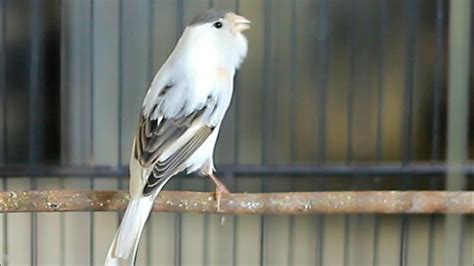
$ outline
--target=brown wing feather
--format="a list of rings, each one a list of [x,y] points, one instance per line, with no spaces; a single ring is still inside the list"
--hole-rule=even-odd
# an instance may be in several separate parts
[[[211,133],[212,129],[206,126],[199,129],[193,137],[184,145],[179,149],[171,156],[162,162],[158,161],[158,162],[154,167],[152,172],[148,178],[147,183],[143,191],[143,195],[148,195],[160,184],[162,180],[168,180],[168,177],[172,176],[183,170],[182,165],[204,142]]]
[[[171,176],[182,170],[182,163],[186,161],[203,143],[212,132],[213,128],[208,126],[204,126],[197,130],[196,134],[180,148],[164,161],[159,161],[158,159],[165,149],[171,144],[178,140],[193,124],[205,112],[206,108],[203,108],[188,115],[177,118],[163,119],[158,125],[158,121],[154,119],[148,119],[141,115],[138,129],[134,154],[136,160],[138,160],[143,167],[154,167],[152,172],[148,178],[147,183],[143,191],[145,195],[149,195],[158,184],[161,180],[166,180]]]

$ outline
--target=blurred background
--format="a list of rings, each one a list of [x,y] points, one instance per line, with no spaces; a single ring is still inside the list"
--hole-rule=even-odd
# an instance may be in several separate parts
[[[319,191],[328,190],[473,190],[474,130],[474,52],[465,55],[471,67],[466,78],[469,89],[460,102],[450,102],[459,107],[460,126],[451,129],[463,136],[457,150],[458,161],[472,168],[455,187],[449,187],[444,169],[449,149],[448,124],[449,0],[439,0],[88,0],[0,0],[0,173],[2,190],[60,189],[126,189],[128,184],[127,166],[142,98],[153,76],[172,50],[183,29],[193,16],[212,7],[236,11],[252,21],[252,28],[247,33],[250,54],[237,75],[233,102],[224,122],[215,157],[218,172],[233,192]],[[457,216],[457,227],[446,227],[447,215],[368,215],[264,216],[228,216],[221,227],[219,215],[154,213],[149,221],[140,249],[139,265],[472,265],[474,245],[473,215]],[[100,265],[119,222],[119,213],[0,214],[0,265]],[[166,189],[213,191],[214,187],[207,178],[180,177],[172,180]],[[460,42],[473,47],[472,29]],[[312,166],[308,173],[290,172],[302,166]],[[473,24],[474,20],[468,17],[467,23],[455,27],[461,30]],[[461,4],[470,0],[452,0]]]

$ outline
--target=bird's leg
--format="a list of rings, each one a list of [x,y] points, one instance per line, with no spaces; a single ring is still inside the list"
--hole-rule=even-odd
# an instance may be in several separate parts
[[[212,179],[216,186],[216,192],[217,208],[217,212],[220,212],[220,206],[221,198],[222,194],[229,193],[230,193],[229,191],[223,183],[212,173],[209,175],[211,179]]]

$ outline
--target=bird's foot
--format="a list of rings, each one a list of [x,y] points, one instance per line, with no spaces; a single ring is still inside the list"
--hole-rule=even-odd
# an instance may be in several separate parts
[[[216,186],[216,194],[217,208],[217,212],[221,212],[221,207],[220,209],[221,203],[221,199],[222,195],[226,194],[230,194],[229,190],[226,187],[217,177],[212,174],[210,176],[211,180],[212,179]]]
[[[216,193],[217,209],[217,213],[220,213],[221,211],[221,199],[222,195],[229,194],[230,194],[229,190],[221,183],[221,185],[216,185]],[[225,216],[226,215],[222,214],[220,221],[221,226],[223,226],[225,223]]]
[[[226,187],[222,184],[222,186],[216,186],[216,194],[217,208],[217,212],[221,212],[221,208],[220,207],[222,195],[226,194],[230,194],[230,193]]]

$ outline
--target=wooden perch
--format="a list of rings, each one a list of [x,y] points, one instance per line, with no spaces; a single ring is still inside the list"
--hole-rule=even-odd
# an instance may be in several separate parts
[[[288,193],[240,193],[223,195],[221,199],[221,213],[232,214],[306,214],[329,213],[447,213],[474,214],[474,192],[422,191],[354,191],[352,192],[310,192]],[[59,212],[82,211],[123,211],[130,197],[123,191],[56,190],[55,190],[46,191],[12,191],[0,192],[0,212]],[[215,197],[213,193],[195,192],[163,191],[155,202],[154,211],[165,212],[211,213],[217,213]]]

